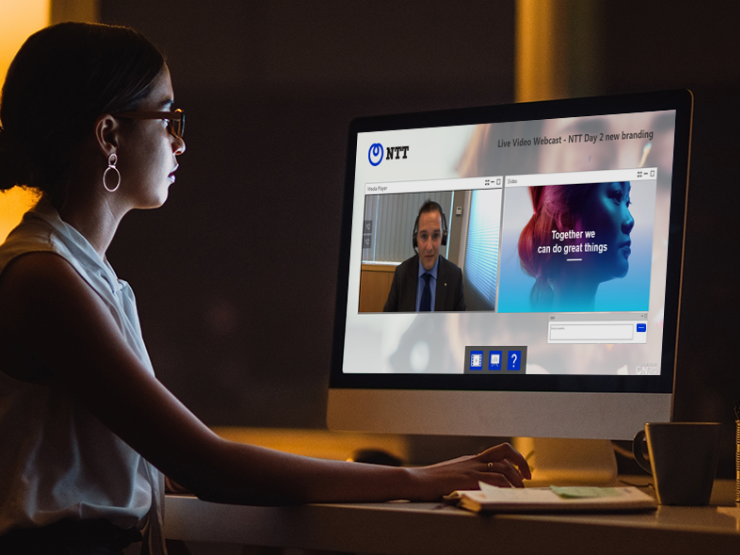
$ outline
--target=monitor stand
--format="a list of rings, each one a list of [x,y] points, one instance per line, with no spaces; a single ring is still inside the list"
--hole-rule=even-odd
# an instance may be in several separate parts
[[[610,441],[604,440],[571,439],[555,438],[524,438],[513,438],[512,444],[528,461],[533,470],[533,478],[525,484],[532,487],[557,485],[609,486],[617,483],[617,464],[615,454]]]

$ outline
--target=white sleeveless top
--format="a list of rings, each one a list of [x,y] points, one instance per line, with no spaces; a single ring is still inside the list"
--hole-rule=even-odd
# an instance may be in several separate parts
[[[156,469],[88,412],[63,393],[46,385],[44,370],[30,364],[10,368],[7,360],[0,357],[0,536],[13,528],[28,528],[48,525],[61,519],[105,519],[122,528],[143,527],[152,553],[162,552],[163,487],[164,480]],[[143,365],[153,374],[153,369],[142,338],[133,292],[126,282],[118,279],[107,260],[103,260],[80,233],[61,219],[53,207],[42,200],[37,207],[29,212],[0,248],[0,274],[14,258],[29,252],[52,252],[64,258],[107,305],[125,340]]]

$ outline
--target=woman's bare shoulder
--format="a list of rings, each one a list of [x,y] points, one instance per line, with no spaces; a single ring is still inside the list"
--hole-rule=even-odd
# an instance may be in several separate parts
[[[94,307],[97,303],[94,292],[64,258],[53,252],[30,252],[14,259],[5,267],[0,278],[0,332],[12,334],[20,341],[30,333],[38,340],[38,335],[45,327],[40,320],[53,316],[59,322],[79,315],[81,309]],[[72,313],[67,312],[70,308],[74,309]]]
[[[0,276],[0,337],[13,341],[26,351],[31,352],[50,373],[54,383],[95,415],[108,427],[138,451],[165,471],[177,464],[173,458],[198,444],[204,446],[216,439],[150,372],[141,362],[126,341],[106,304],[65,259],[51,253],[33,253],[17,258]]]
[[[11,342],[22,350],[30,353],[57,378],[75,381],[86,378],[98,367],[110,367],[114,359],[122,360],[130,357],[129,348],[108,308],[99,296],[66,259],[52,252],[31,252],[18,257],[5,266],[0,278],[0,341]]]
[[[29,280],[35,283],[41,280],[69,272],[76,273],[69,262],[56,252],[43,250],[44,251],[31,251],[17,256],[7,264],[0,274],[0,289],[6,282],[14,287],[23,286]]]

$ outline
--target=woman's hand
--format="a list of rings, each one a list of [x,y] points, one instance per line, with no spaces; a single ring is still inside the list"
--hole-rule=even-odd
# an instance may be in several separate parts
[[[478,482],[482,481],[499,487],[523,487],[523,479],[531,479],[530,469],[524,457],[508,443],[503,443],[474,456],[467,456],[425,467],[408,469],[419,492],[411,497],[415,499],[424,500],[437,499],[455,490],[466,489],[478,489]]]

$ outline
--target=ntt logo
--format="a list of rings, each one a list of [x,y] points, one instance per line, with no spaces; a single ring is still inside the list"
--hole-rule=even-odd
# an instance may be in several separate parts
[[[382,162],[383,158],[384,150],[382,144],[378,143],[375,143],[370,146],[368,153],[368,157],[369,161],[372,166],[378,166]]]
[[[378,166],[383,160],[385,151],[385,159],[390,160],[407,159],[408,157],[409,146],[401,146],[389,147],[384,149],[381,143],[375,143],[370,146],[368,153],[368,157],[369,163],[373,166]]]

